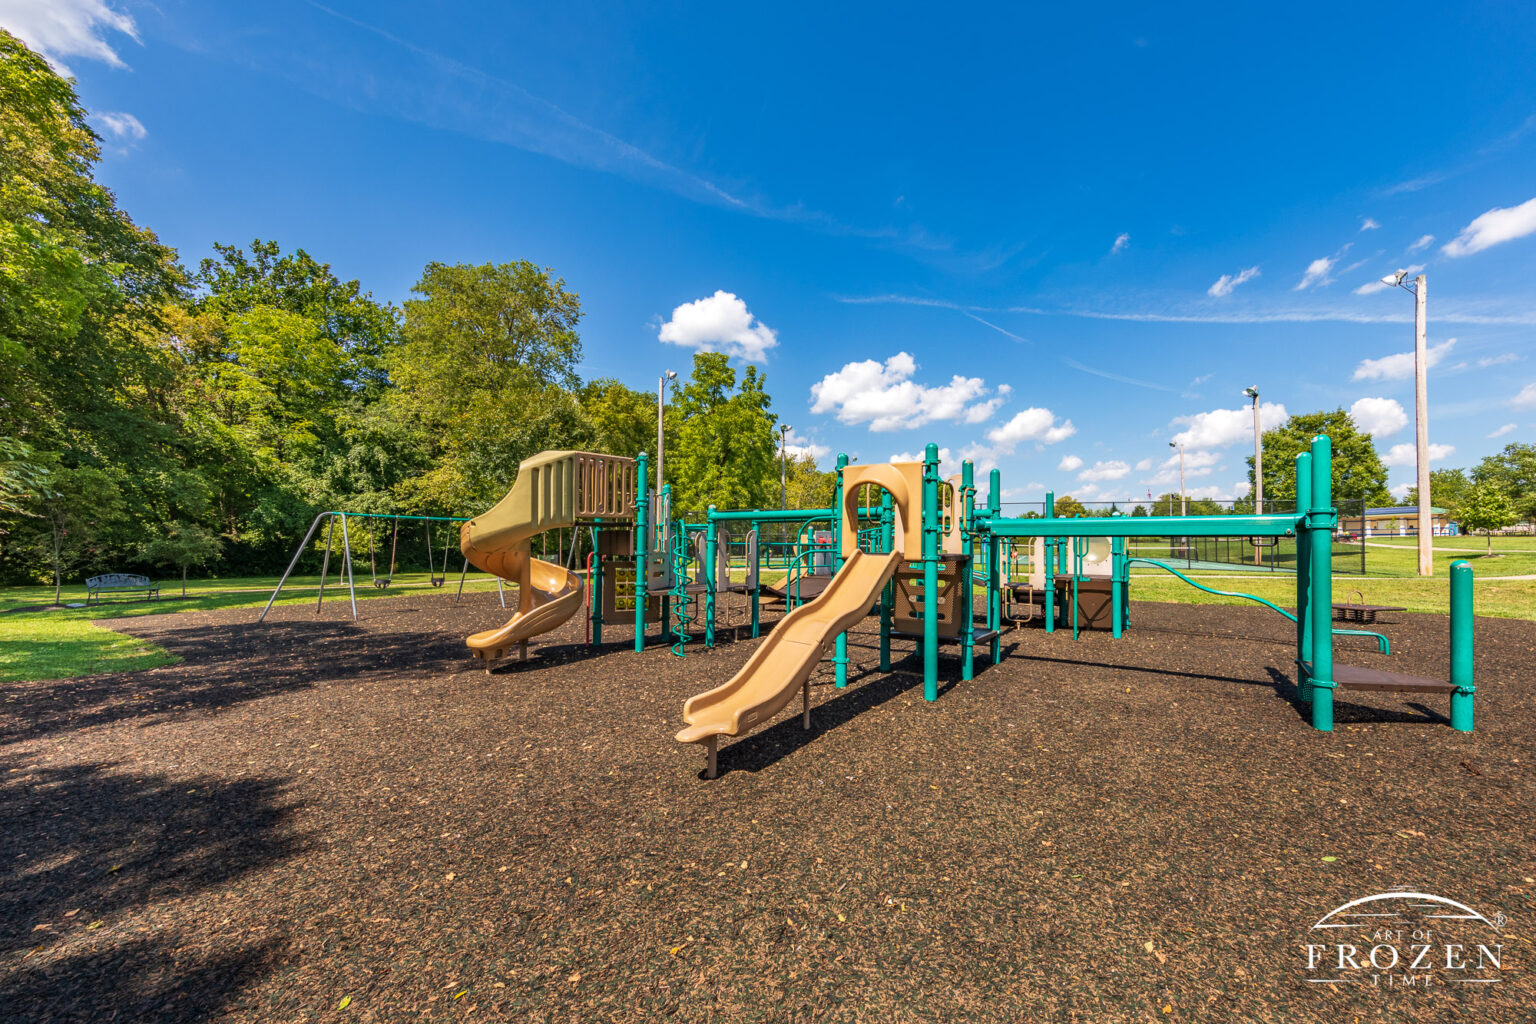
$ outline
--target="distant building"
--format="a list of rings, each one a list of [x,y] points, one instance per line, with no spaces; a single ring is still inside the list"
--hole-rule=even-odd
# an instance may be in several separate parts
[[[1366,508],[1362,517],[1341,515],[1339,521],[1339,529],[1363,533],[1367,536],[1417,536],[1417,506],[1393,506],[1389,507]],[[1459,534],[1459,525],[1450,518],[1449,509],[1430,506],[1432,535],[1445,536],[1455,536]]]

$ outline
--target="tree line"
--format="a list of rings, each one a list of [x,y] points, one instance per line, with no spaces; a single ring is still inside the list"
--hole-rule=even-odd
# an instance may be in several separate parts
[[[189,268],[152,231],[134,222],[93,175],[101,147],[72,86],[22,43],[0,29],[0,104],[6,127],[0,154],[0,582],[70,581],[95,572],[200,568],[234,575],[279,571],[315,515],[324,509],[383,514],[470,515],[502,497],[522,459],[546,449],[587,449],[629,456],[655,449],[656,397],[611,379],[581,378],[580,297],[552,270],[527,261],[475,265],[429,262],[403,305],[384,303],[301,248],[286,251],[275,241],[213,245],[214,255]],[[666,462],[676,508],[778,506],[779,474],[776,422],[763,374],[751,366],[739,374],[721,354],[701,353],[668,398]],[[804,458],[793,466],[796,492],[831,492],[831,476]]]

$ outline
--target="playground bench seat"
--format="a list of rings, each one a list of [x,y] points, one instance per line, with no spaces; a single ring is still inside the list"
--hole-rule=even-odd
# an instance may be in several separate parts
[[[87,604],[101,603],[101,596],[104,592],[115,593],[144,593],[147,599],[158,599],[159,586],[151,582],[149,578],[142,575],[115,573],[96,576],[87,579],[86,584],[88,589]]]
[[[1414,676],[1377,669],[1337,664],[1333,668],[1334,682],[1343,689],[1367,691],[1437,693],[1454,693],[1457,687],[1448,681]],[[1306,672],[1310,676],[1312,669],[1311,662],[1303,662]]]
[[[1376,624],[1378,613],[1387,612],[1398,612],[1407,610],[1401,606],[1392,606],[1346,603],[1333,603],[1334,617],[1336,621],[1364,624]]]

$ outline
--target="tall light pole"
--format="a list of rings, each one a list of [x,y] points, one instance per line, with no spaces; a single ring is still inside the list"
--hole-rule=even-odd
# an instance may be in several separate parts
[[[676,371],[667,370],[658,380],[657,433],[655,484],[656,494],[660,495],[663,482],[664,442],[664,417],[665,385],[667,381],[676,379],[677,375]]]
[[[1254,515],[1263,515],[1263,492],[1261,430],[1259,400],[1259,391],[1256,385],[1245,388],[1243,394],[1252,399],[1254,435],[1255,496],[1254,501]],[[1262,565],[1262,549],[1255,547],[1255,565]]]
[[[1188,515],[1185,481],[1184,446],[1182,442],[1170,441],[1168,446],[1179,449],[1180,482],[1181,515],[1186,516]]]
[[[787,424],[780,424],[781,442],[781,510],[787,509],[787,435],[793,428]]]
[[[1415,293],[1415,408],[1416,430],[1418,567],[1419,576],[1433,575],[1433,561],[1427,407],[1426,309],[1427,287],[1426,276],[1419,273],[1411,287],[1404,283],[1408,271],[1399,271],[1381,278],[1382,283]]]

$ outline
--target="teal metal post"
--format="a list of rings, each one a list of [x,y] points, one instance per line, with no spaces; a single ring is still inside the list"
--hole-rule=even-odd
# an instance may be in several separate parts
[[[939,546],[938,500],[939,466],[938,445],[929,442],[925,450],[922,484],[922,559],[924,576],[923,643],[924,695],[926,701],[936,701],[937,695],[938,642],[937,617]]]
[[[834,501],[834,508],[837,512],[833,519],[833,549],[831,557],[833,575],[840,571],[843,563],[842,550],[842,536],[844,489],[843,482],[844,472],[849,460],[845,452],[837,456]],[[835,688],[846,688],[848,659],[846,632],[837,634],[834,647]],[[858,524],[856,519],[854,525],[856,541]]]
[[[1045,559],[1044,574],[1044,629],[1048,634],[1055,632],[1055,592],[1056,552],[1059,539],[1053,537],[1045,539],[1044,552]],[[1053,491],[1047,491],[1045,498],[1045,518],[1050,519],[1054,518],[1055,499]]]
[[[1298,699],[1305,704],[1313,699],[1306,666],[1312,662],[1312,622],[1310,610],[1311,589],[1310,531],[1306,525],[1306,516],[1312,504],[1311,455],[1307,452],[1301,452],[1295,458],[1296,504],[1295,511],[1300,517],[1296,531],[1296,610]]]
[[[635,605],[635,652],[642,652],[644,648],[645,632],[646,583],[648,572],[649,510],[648,469],[647,456],[642,451],[637,458],[637,477],[635,535],[635,579],[634,583]]]
[[[1002,576],[1001,557],[1002,543],[999,537],[989,531],[988,538],[988,628],[993,634],[990,644],[990,660],[996,665],[1000,655],[1001,594]],[[989,475],[989,495],[988,500],[989,522],[995,522],[1001,515],[1001,479],[1000,470],[994,468]]]
[[[1331,731],[1333,727],[1333,663],[1331,542],[1335,518],[1331,495],[1331,440],[1325,435],[1319,435],[1312,441],[1312,503],[1308,519],[1311,581],[1310,608],[1312,623],[1313,670],[1309,684],[1312,689],[1312,724],[1318,731]]]
[[[1112,622],[1112,636],[1117,639],[1122,637],[1124,625],[1123,620],[1127,595],[1123,592],[1128,586],[1128,568],[1126,564],[1125,551],[1126,542],[1124,537],[1116,537],[1111,540],[1112,557],[1111,562]]]
[[[600,646],[602,642],[603,615],[602,610],[603,576],[603,567],[598,540],[602,529],[600,525],[593,528],[592,574],[589,580],[589,598],[591,606],[592,624],[592,646]]]
[[[975,519],[974,495],[974,466],[970,460],[962,461],[960,509],[963,516],[961,588],[959,613],[962,617],[961,628],[962,654],[962,679],[969,682],[973,677],[974,611],[973,543],[971,532]]]
[[[751,532],[757,536],[757,542],[753,547],[753,556],[757,563],[757,571],[750,573],[755,582],[750,595],[751,613],[751,636],[756,639],[759,635],[760,625],[759,609],[760,595],[761,558],[763,547],[761,537],[759,522],[754,519],[751,523]]]
[[[891,579],[882,590],[879,602],[880,626],[880,672],[887,672],[891,671],[890,648],[890,635],[894,605],[894,579]],[[887,491],[883,491],[880,512],[882,547],[887,552],[894,550],[894,512],[892,495]]]
[[[663,640],[668,643],[677,641],[677,632],[672,623],[672,607],[671,592],[664,589],[660,596],[661,612],[661,628]],[[667,535],[670,518],[664,523],[659,516],[671,513],[670,484],[663,484],[658,495],[658,532],[664,539]],[[658,553],[665,564],[672,566],[672,577],[675,589],[677,581],[675,541],[672,548]]]
[[[1451,724],[1454,730],[1469,732],[1474,728],[1474,660],[1473,568],[1467,560],[1456,560],[1450,568],[1450,681],[1456,688],[1451,697]]]
[[[705,648],[712,648],[715,642],[716,595],[718,560],[718,535],[717,524],[714,518],[715,506],[711,505],[707,509],[705,535],[705,564],[703,568],[705,583]]]

